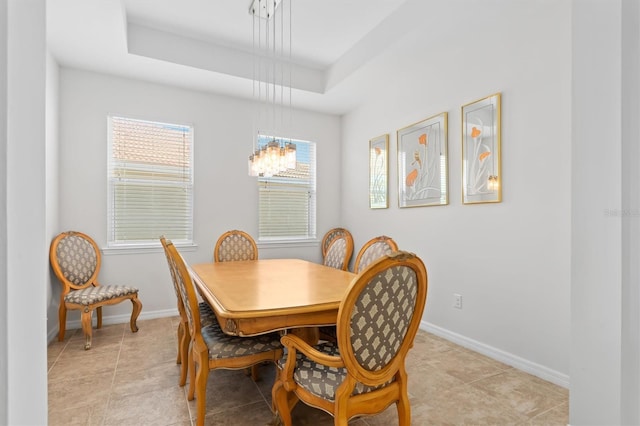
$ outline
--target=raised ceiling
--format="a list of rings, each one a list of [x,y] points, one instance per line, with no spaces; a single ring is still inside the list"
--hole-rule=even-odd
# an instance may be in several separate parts
[[[248,11],[251,0],[47,0],[47,38],[50,51],[61,66],[93,71],[228,95],[251,98],[252,94],[252,67],[253,19]],[[355,72],[366,67],[367,63],[390,46],[408,30],[401,22],[411,13],[407,5],[411,0],[294,0],[291,5],[292,59],[294,66],[292,103],[297,107],[339,114],[347,112],[357,104],[356,91],[368,91],[366,78],[351,78]],[[282,4],[288,8],[288,0]]]

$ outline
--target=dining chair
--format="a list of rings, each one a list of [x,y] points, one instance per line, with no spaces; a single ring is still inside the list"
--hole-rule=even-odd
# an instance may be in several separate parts
[[[196,397],[196,424],[200,426],[204,425],[207,383],[210,370],[219,368],[228,369],[244,369],[266,361],[276,362],[282,355],[283,351],[277,333],[272,333],[251,337],[238,337],[225,334],[217,322],[203,326],[194,285],[186,264],[180,254],[171,242],[167,241],[167,248],[178,286],[180,299],[183,303],[191,339],[189,353],[189,387],[187,396],[189,401]]]
[[[350,232],[346,228],[336,227],[338,228],[333,228],[328,231],[323,237],[321,245],[321,248],[323,259],[326,257],[329,247],[333,241],[335,239],[339,237],[345,237],[353,242],[353,238]],[[351,260],[350,256],[347,260],[347,264]]]
[[[353,273],[359,273],[375,260],[390,252],[398,250],[398,244],[391,238],[383,235],[371,239],[364,244],[357,254],[354,266]]]
[[[96,311],[98,329],[102,327],[102,306],[116,304],[129,299],[132,303],[132,312],[130,320],[130,327],[132,332],[138,332],[137,320],[142,308],[142,304],[138,298],[138,289],[132,286],[120,285],[100,285],[98,280],[101,264],[101,253],[95,241],[86,234],[75,231],[69,231],[58,234],[51,242],[49,257],[52,268],[62,287],[58,311],[59,321],[58,341],[63,341],[65,335],[67,310],[80,310],[82,328],[85,338],[85,350],[90,349],[92,344],[92,323],[93,311]]]
[[[215,244],[213,258],[215,262],[233,261],[254,260],[258,260],[258,249],[254,239],[246,232],[238,230],[231,230],[224,233],[220,236]]]
[[[333,238],[327,250],[323,260],[323,265],[347,271],[349,266],[349,260],[351,259],[353,252],[353,240],[350,234],[346,234],[339,235]]]
[[[405,367],[405,358],[413,343],[425,307],[427,292],[427,271],[422,261],[416,255],[405,252],[393,252],[375,261],[353,280],[338,310],[337,325],[337,343],[323,342],[313,347],[297,336],[289,334],[282,337],[281,341],[285,348],[286,358],[279,361],[277,379],[272,389],[272,397],[279,417],[285,426],[291,426],[291,410],[298,400],[334,415],[334,424],[346,426],[349,419],[361,415],[377,414],[395,402],[400,425],[407,426],[411,424],[410,403],[407,390],[408,377]]]
[[[179,322],[177,330],[177,339],[178,343],[176,363],[181,365],[181,373],[179,379],[179,386],[185,386],[188,372],[188,350],[191,338],[188,326],[188,320],[180,296],[176,274],[172,264],[168,246],[171,242],[166,239],[165,236],[161,236],[160,241],[163,247],[168,264],[177,301],[177,306],[179,314]],[[201,320],[202,327],[212,324],[217,323],[217,319],[214,312],[207,302],[199,302],[198,306]]]

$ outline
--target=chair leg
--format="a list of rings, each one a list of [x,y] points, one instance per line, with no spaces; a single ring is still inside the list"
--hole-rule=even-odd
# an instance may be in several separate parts
[[[91,348],[92,340],[92,316],[93,310],[89,309],[89,307],[85,307],[81,315],[81,319],[82,327],[85,338],[85,350],[89,350]]]
[[[272,404],[275,410],[276,416],[278,416],[280,421],[282,425],[287,426],[292,426],[291,410],[292,408],[289,404],[289,394],[284,387],[283,383],[281,381],[277,381],[272,388]]]
[[[396,381],[400,388],[400,393],[398,401],[396,403],[396,407],[398,415],[398,422],[399,426],[410,426],[411,422],[411,411],[410,404],[408,396],[407,381],[407,377],[406,373],[402,367],[396,375]]]
[[[181,339],[179,343],[180,346],[179,351],[182,363],[181,368],[181,374],[179,382],[179,386],[183,386],[186,384],[187,376],[189,369],[193,369],[193,365],[189,363],[188,356],[189,350],[189,346],[191,339],[190,333],[187,324],[181,323],[183,330]]]
[[[61,300],[59,307],[59,333],[58,340],[63,342],[64,338],[66,329],[66,307],[63,300],[62,302]]]
[[[97,323],[97,327],[95,328],[99,329],[102,328],[102,307],[100,306],[96,308]]]
[[[251,376],[253,381],[256,382],[259,380],[259,370],[260,364],[256,364],[251,367]]]
[[[189,387],[188,391],[187,398],[190,401],[194,399],[195,389],[195,382],[196,368],[192,350],[188,350],[188,367],[189,383]]]
[[[131,318],[130,323],[131,331],[133,332],[137,332],[138,330],[137,323],[137,319],[140,313],[142,308],[142,304],[141,303],[137,297],[137,295],[133,295],[135,296],[131,299],[133,305]]]
[[[181,321],[178,325],[177,330],[177,343],[178,341],[177,350],[177,355],[176,364],[181,364],[182,362],[183,355],[182,348],[182,340],[184,333],[184,325]],[[186,360],[185,363],[186,365]]]
[[[206,389],[209,372],[208,351],[197,354],[198,360],[198,365],[195,378],[196,406],[196,426],[204,426],[204,419],[206,412]]]

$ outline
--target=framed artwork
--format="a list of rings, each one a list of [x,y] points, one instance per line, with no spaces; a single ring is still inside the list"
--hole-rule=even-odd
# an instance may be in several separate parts
[[[370,209],[388,208],[388,153],[389,135],[385,134],[369,140],[369,175],[369,189]]]
[[[448,153],[447,140],[448,113],[444,112],[397,131],[398,157],[399,208],[409,207],[443,205],[448,204]]]
[[[501,94],[498,93],[462,106],[462,195],[464,204],[501,202],[502,196],[501,156],[500,152],[501,144]]]

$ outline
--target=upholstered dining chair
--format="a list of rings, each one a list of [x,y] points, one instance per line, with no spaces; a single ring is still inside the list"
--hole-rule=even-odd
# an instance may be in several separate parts
[[[324,257],[323,265],[347,271],[349,266],[349,260],[351,259],[353,252],[353,240],[350,234],[345,233],[334,238],[331,242]]]
[[[277,333],[273,333],[252,337],[243,337],[231,336],[224,333],[217,322],[209,325],[203,326],[194,285],[186,264],[174,245],[167,241],[167,249],[170,255],[170,260],[178,285],[179,293],[188,321],[188,327],[191,339],[189,352],[189,381],[188,400],[196,399],[196,424],[200,426],[204,425],[207,383],[210,370],[219,368],[230,369],[244,369],[266,361],[276,362],[282,355],[283,351]]]
[[[349,239],[353,242],[353,238],[351,234],[346,228],[337,227],[329,230],[323,237],[321,245],[321,248],[323,259],[326,257],[329,247],[335,238],[342,237]],[[346,260],[348,264],[351,259],[350,257]]]
[[[254,239],[246,232],[238,230],[231,230],[224,233],[220,236],[215,244],[213,258],[215,263],[216,262],[252,260],[258,260],[258,249]]]
[[[138,332],[137,320],[142,308],[142,304],[138,298],[138,288],[122,285],[100,285],[98,280],[101,264],[101,254],[99,248],[94,240],[84,233],[74,231],[62,232],[54,238],[50,246],[50,261],[53,271],[63,287],[61,293],[58,313],[59,317],[59,329],[58,340],[63,342],[65,334],[67,310],[80,310],[82,327],[85,338],[85,350],[91,349],[92,340],[92,318],[94,309],[97,314],[97,328],[102,328],[102,306],[116,304],[129,299],[132,303],[132,312],[130,322],[131,332]]]
[[[375,260],[393,251],[397,251],[398,247],[396,243],[392,238],[383,235],[381,236],[375,237],[365,243],[359,251],[354,264],[354,273],[359,273]]]
[[[181,373],[179,379],[179,386],[185,386],[188,372],[188,350],[191,338],[188,326],[188,321],[180,295],[178,286],[177,277],[171,259],[171,255],[168,249],[168,244],[173,244],[161,235],[160,240],[163,247],[168,264],[177,301],[177,306],[180,318],[177,330],[177,334],[178,346],[176,363],[181,365]],[[199,302],[198,306],[202,325],[203,327],[212,324],[217,323],[217,319],[209,304],[205,302]]]
[[[291,410],[298,400],[334,415],[334,424],[346,426],[349,419],[361,415],[376,414],[386,409],[391,404],[395,402],[400,425],[407,426],[411,423],[410,405],[407,389],[408,376],[405,367],[405,358],[413,343],[426,302],[427,288],[427,273],[423,262],[413,254],[405,252],[393,252],[374,262],[353,280],[339,308],[337,320],[338,342],[323,342],[313,347],[297,336],[290,334],[281,337],[287,356],[278,363],[278,377],[272,389],[272,397],[278,414],[285,426],[291,426]]]

